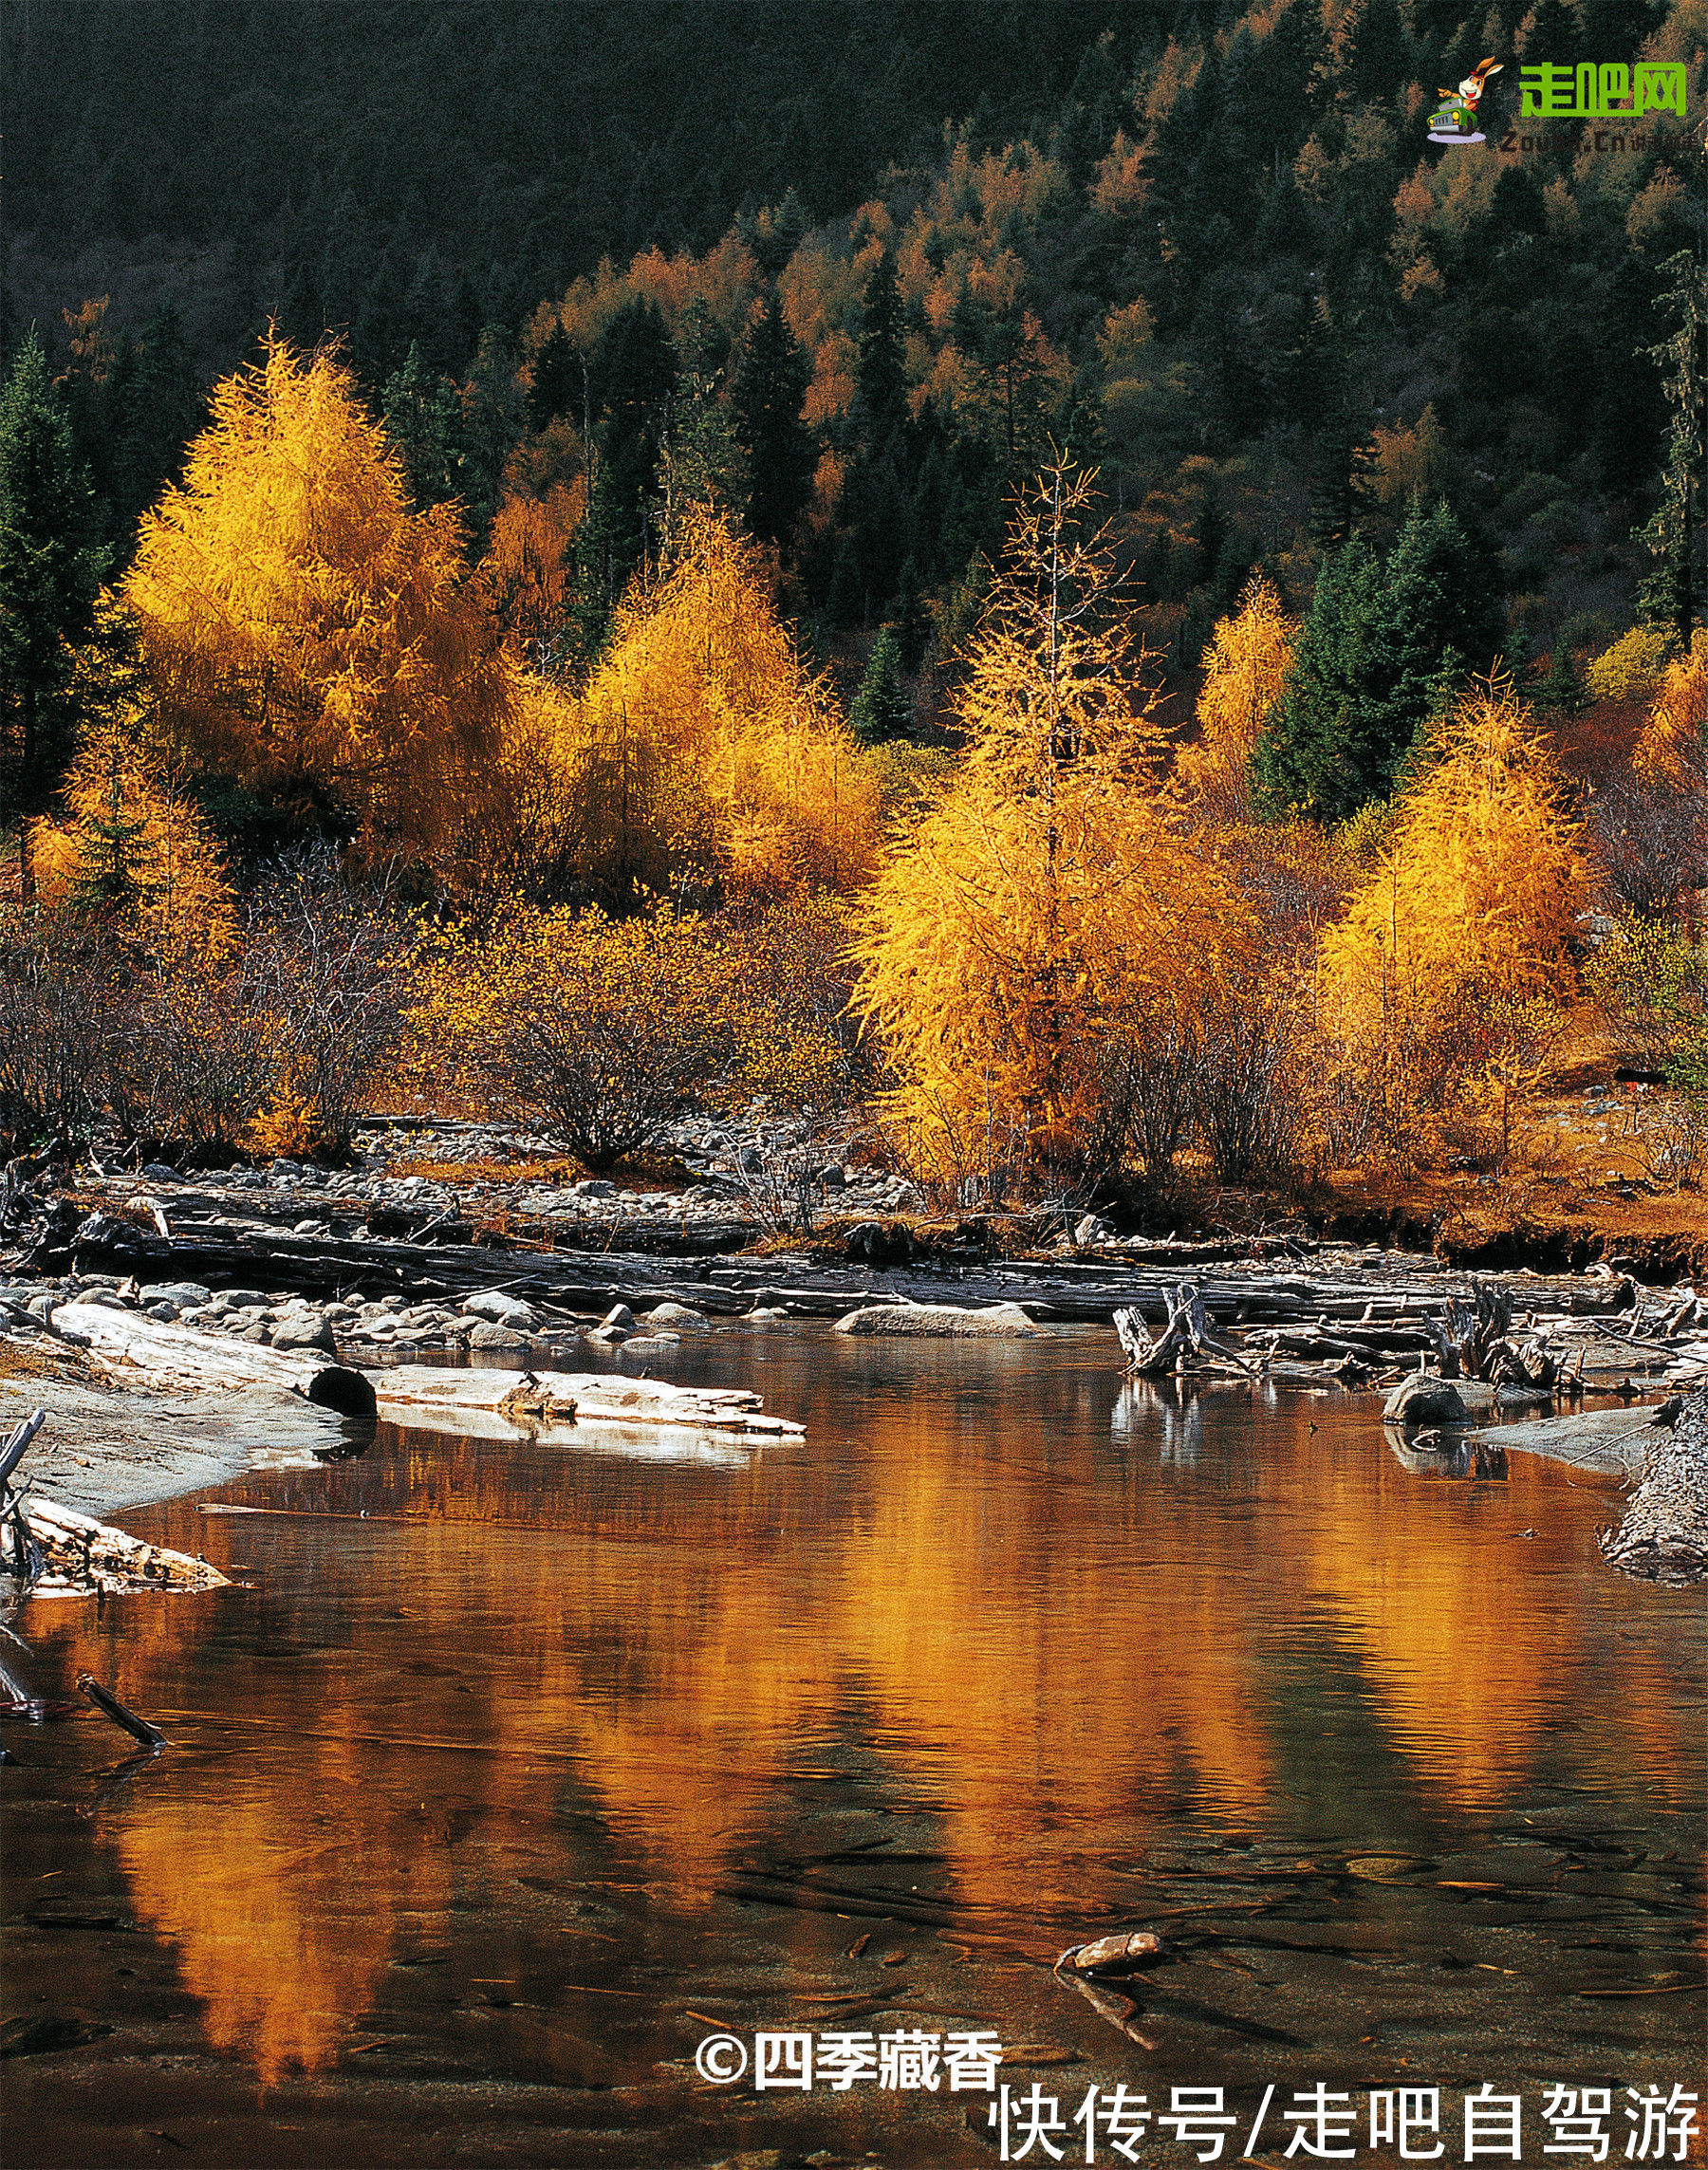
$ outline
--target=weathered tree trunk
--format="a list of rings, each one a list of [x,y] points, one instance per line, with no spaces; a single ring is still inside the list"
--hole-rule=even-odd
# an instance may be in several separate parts
[[[143,1589],[198,1591],[226,1586],[227,1578],[205,1562],[147,1542],[38,1495],[15,1501],[8,1522],[6,1565],[22,1581],[32,1581],[36,1596],[80,1595],[102,1588],[109,1592]],[[22,1518],[28,1535],[41,1553],[39,1580],[30,1575],[31,1562],[18,1555],[28,1548],[20,1546],[14,1515]]]
[[[803,1425],[763,1414],[762,1397],[748,1390],[683,1387],[658,1381],[599,1374],[398,1366],[375,1374],[380,1417],[391,1422],[444,1430],[456,1428],[459,1415],[497,1412],[519,1430],[567,1425],[638,1427],[782,1437],[804,1437]]]
[[[235,1392],[259,1389],[296,1396],[346,1416],[373,1415],[376,1407],[374,1387],[366,1376],[312,1352],[298,1354],[156,1321],[104,1306],[70,1304],[55,1308],[52,1323],[61,1333],[87,1344],[97,1360],[121,1380],[160,1387]]]
[[[1188,1353],[1216,1356],[1248,1373],[1252,1370],[1241,1352],[1230,1342],[1216,1333],[1208,1318],[1201,1290],[1194,1283],[1181,1283],[1174,1291],[1164,1291],[1169,1314],[1162,1337],[1153,1342],[1135,1309],[1117,1310],[1114,1321],[1121,1343],[1127,1355],[1129,1371],[1138,1376],[1162,1376],[1173,1369],[1178,1360]]]
[[[1657,1428],[1655,1440],[1645,1457],[1642,1478],[1616,1532],[1610,1526],[1598,1530],[1599,1547],[1609,1563],[1628,1574],[1678,1586],[1708,1579],[1708,1388],[1699,1388],[1680,1406],[1670,1425]]]

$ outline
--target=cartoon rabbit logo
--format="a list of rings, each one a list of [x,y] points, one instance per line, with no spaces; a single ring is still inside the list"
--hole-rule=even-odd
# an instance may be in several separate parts
[[[1486,59],[1452,91],[1441,88],[1438,94],[1443,102],[1430,117],[1429,140],[1448,144],[1471,145],[1482,143],[1487,139],[1478,128],[1476,109],[1491,76],[1502,70],[1502,65],[1492,58]]]

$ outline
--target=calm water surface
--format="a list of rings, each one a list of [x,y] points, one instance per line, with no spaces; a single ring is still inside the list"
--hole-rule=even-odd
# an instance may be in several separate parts
[[[1087,1329],[1020,1346],[863,1343],[795,1326],[685,1340],[671,1377],[757,1386],[806,1441],[704,1448],[692,1459],[380,1430],[353,1459],[260,1471],[205,1498],[270,1512],[216,1517],[190,1500],[126,1516],[127,1527],[211,1558],[246,1586],[196,1599],[30,1604],[7,1661],[52,1695],[86,1667],[170,1731],[173,1747],[139,1768],[98,1719],[7,1728],[5,2002],[15,2056],[4,2066],[9,2162],[707,2164],[769,2149],[905,2165],[994,2161],[969,2095],[713,2088],[695,2074],[695,2048],[713,2031],[987,2028],[1071,2111],[1089,2086],[1222,2085],[1248,2123],[1265,2087],[1510,2084],[1538,2105],[1541,2080],[1692,2084],[1701,2051],[1704,1626],[1699,1598],[1628,1584],[1600,1566],[1592,1530],[1619,1512],[1616,1482],[1514,1455],[1503,1478],[1412,1475],[1383,1442],[1375,1398],[1122,1389],[1113,1335]],[[1133,1983],[1143,2048],[1050,1975],[1062,1947],[1121,1925],[1162,1930],[1171,1962]]]

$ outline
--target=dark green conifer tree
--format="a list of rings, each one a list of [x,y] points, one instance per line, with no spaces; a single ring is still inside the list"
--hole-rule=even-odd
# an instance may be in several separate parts
[[[544,430],[552,421],[564,416],[577,417],[582,409],[584,389],[584,360],[566,333],[561,320],[555,320],[534,357],[528,400],[529,422],[536,433]]]
[[[858,420],[863,441],[871,448],[881,447],[905,429],[908,417],[902,313],[893,256],[885,250],[868,276],[863,293],[857,372],[858,398],[862,413]]]
[[[871,746],[905,736],[912,720],[912,703],[902,683],[900,652],[894,628],[885,624],[878,636],[849,717],[850,726],[863,744]]]
[[[748,331],[733,387],[734,435],[749,457],[748,526],[755,537],[785,549],[811,495],[818,453],[814,436],[801,416],[811,374],[811,362],[791,333],[774,287]]]
[[[63,702],[73,666],[71,644],[86,634],[106,560],[85,466],[75,454],[69,426],[48,381],[43,349],[32,331],[16,357],[0,399],[0,729],[4,729],[6,759],[0,818],[12,821],[43,810],[63,771],[71,723]],[[27,851],[20,841],[20,864],[25,899],[32,893]]]
[[[454,385],[430,369],[418,343],[412,343],[402,368],[385,382],[381,404],[384,422],[405,463],[417,507],[423,510],[459,495],[462,454],[462,407]]]
[[[1697,624],[1702,590],[1703,468],[1708,450],[1708,283],[1701,260],[1692,251],[1680,251],[1662,268],[1667,283],[1656,305],[1673,316],[1676,327],[1670,338],[1648,352],[1661,364],[1671,415],[1659,506],[1639,537],[1650,554],[1650,568],[1639,593],[1639,613],[1644,621],[1667,625],[1681,650],[1688,650]]]

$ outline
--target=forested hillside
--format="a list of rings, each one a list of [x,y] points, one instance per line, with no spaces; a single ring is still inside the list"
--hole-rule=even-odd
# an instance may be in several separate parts
[[[1460,17],[1457,0],[1261,0],[1260,6],[659,7],[256,7],[230,35],[176,0],[116,10],[5,0],[6,351],[0,418],[0,715],[19,907],[61,930],[121,921],[175,1031],[184,972],[234,974],[226,1011],[245,1014],[243,901],[284,848],[334,850],[343,881],[509,932],[489,957],[470,922],[436,964],[414,957],[422,1048],[525,1047],[563,1003],[565,958],[633,989],[654,938],[715,1001],[725,1086],[736,1036],[781,1094],[887,1092],[901,1156],[953,1191],[1009,1168],[1164,1178],[1189,1134],[1222,1174],[1397,1155],[1509,1113],[1581,995],[1587,915],[1669,928],[1638,1000],[1678,1023],[1664,1059],[1699,1092],[1704,776],[1705,0],[1554,0]],[[1589,60],[1673,85],[1626,122],[1525,121],[1520,71]],[[287,1034],[210,1129],[218,1136],[315,1134]],[[1431,142],[1437,99],[1476,72],[1482,141]],[[1159,968],[1172,925],[1207,970],[1189,991]],[[562,917],[596,906],[622,935]]]

